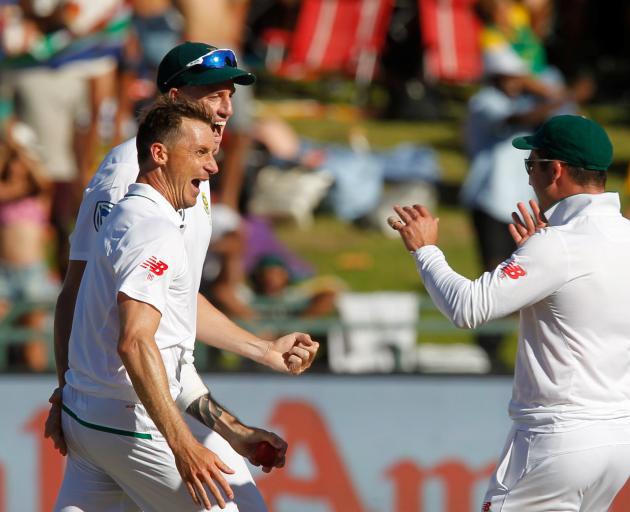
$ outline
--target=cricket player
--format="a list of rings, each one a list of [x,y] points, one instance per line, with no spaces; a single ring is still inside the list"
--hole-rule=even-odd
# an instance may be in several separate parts
[[[138,175],[136,139],[131,139],[111,150],[86,189],[71,242],[70,264],[55,311],[55,351],[59,386],[51,398],[52,405],[46,428],[46,435],[50,436],[64,455],[66,450],[61,427],[61,390],[65,383],[65,373],[68,367],[68,343],[78,290],[94,242],[112,208],[125,194]],[[195,206],[185,210],[186,229],[184,233],[184,240],[194,285],[189,298],[189,323],[196,326],[196,338],[222,349],[230,350],[282,372],[299,374],[310,366],[319,345],[306,334],[294,333],[272,341],[261,339],[239,327],[210,304],[198,291],[202,268],[211,235],[211,211],[209,183],[203,180]],[[157,80],[160,91],[171,97],[184,97],[202,102],[212,113],[212,125],[216,147],[220,144],[225,126],[232,113],[231,97],[235,90],[234,84],[249,85],[255,80],[251,74],[238,68],[232,50],[214,48],[205,44],[186,42],[172,49],[164,58],[159,68]],[[195,420],[187,421],[193,433],[235,471],[227,479],[234,489],[235,499],[227,503],[227,510],[263,511],[267,510],[245,462],[220,435]],[[183,357],[190,364],[183,366],[179,376],[183,389],[177,400],[178,406],[184,412],[209,393],[194,369],[191,349]]]
[[[398,217],[389,218],[390,226],[399,232],[406,248],[411,252],[429,295],[443,314],[459,327],[470,329],[520,310],[520,329],[512,398],[509,408],[513,426],[481,507],[484,512],[606,511],[630,475],[630,275],[630,222],[621,216],[618,193],[605,193],[606,172],[612,160],[612,145],[605,131],[596,123],[579,116],[556,116],[545,122],[534,135],[513,139],[514,148],[531,151],[524,165],[542,211],[534,221],[521,203],[522,220],[515,213],[512,233],[519,246],[510,258],[472,282],[452,270],[438,247],[438,221],[421,205],[394,207]]]
[[[66,384],[63,390],[63,427],[68,445],[68,463],[55,510],[66,512],[80,510],[109,510],[125,497],[130,497],[140,510],[198,510],[211,508],[206,487],[221,508],[225,508],[225,497],[232,499],[234,494],[222,475],[233,471],[217,456],[199,443],[188,429],[175,402],[183,390],[179,379],[182,368],[188,364],[184,357],[194,342],[194,326],[189,323],[189,297],[194,286],[183,235],[187,228],[184,210],[195,205],[201,184],[218,171],[214,158],[215,138],[212,129],[212,117],[199,102],[163,97],[146,113],[138,129],[137,144],[140,169],[138,178],[112,212],[93,246],[79,292],[69,348]],[[234,448],[256,465],[256,446],[264,440],[278,450],[272,467],[282,467],[287,444],[275,434],[246,426],[207,395],[209,404],[203,411],[197,408],[193,413],[205,418]]]

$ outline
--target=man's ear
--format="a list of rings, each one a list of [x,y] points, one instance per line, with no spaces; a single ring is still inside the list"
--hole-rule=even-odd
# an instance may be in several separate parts
[[[168,151],[166,147],[163,143],[158,142],[154,142],[150,147],[150,153],[152,158],[154,162],[157,166],[165,165],[168,160]]]
[[[554,183],[563,177],[563,174],[565,178],[567,171],[565,165],[559,161],[553,161],[553,164],[551,168],[551,178]]]

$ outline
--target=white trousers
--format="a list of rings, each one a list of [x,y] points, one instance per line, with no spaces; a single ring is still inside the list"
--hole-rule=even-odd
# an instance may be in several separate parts
[[[193,502],[177,471],[173,455],[164,438],[153,431],[149,439],[94,429],[94,425],[105,425],[120,431],[142,433],[141,426],[146,419],[142,407],[129,408],[122,411],[122,415],[113,416],[113,412],[120,413],[120,401],[89,398],[72,391],[64,388],[64,404],[71,413],[64,411],[62,421],[65,438],[68,445],[67,463],[63,481],[55,507],[55,512],[151,512],[172,511],[183,512],[204,510]],[[224,475],[234,492],[235,497],[233,501],[226,500],[226,512],[266,512],[266,507],[243,457],[236,453],[222,437],[208,429],[192,418],[187,418],[192,433],[236,472],[231,475]],[[211,510],[217,512],[222,510],[215,504]],[[93,411],[98,406],[98,412]]]
[[[569,432],[551,433],[538,433],[512,429],[489,485],[481,510],[485,512],[604,512],[608,510],[616,495],[630,477],[630,424],[626,420],[594,422],[590,425]]]

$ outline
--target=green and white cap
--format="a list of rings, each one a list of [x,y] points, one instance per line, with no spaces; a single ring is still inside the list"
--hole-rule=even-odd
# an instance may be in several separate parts
[[[237,67],[237,62],[234,52],[229,49],[220,49],[200,42],[185,42],[170,50],[163,58],[158,68],[157,79],[157,87],[163,94],[173,87],[180,87],[184,85],[210,85],[227,81],[240,85],[252,85],[256,80],[255,75]]]

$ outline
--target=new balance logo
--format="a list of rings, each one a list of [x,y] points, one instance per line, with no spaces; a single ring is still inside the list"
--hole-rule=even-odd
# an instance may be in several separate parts
[[[506,276],[512,279],[517,279],[526,275],[526,271],[519,265],[510,260],[511,261],[506,262],[502,268],[502,277]]]
[[[490,512],[491,508],[491,502],[484,502],[482,508],[482,512]]]
[[[168,265],[162,261],[158,260],[155,256],[152,256],[140,265],[141,268],[145,268],[157,276],[161,276],[168,269]]]

